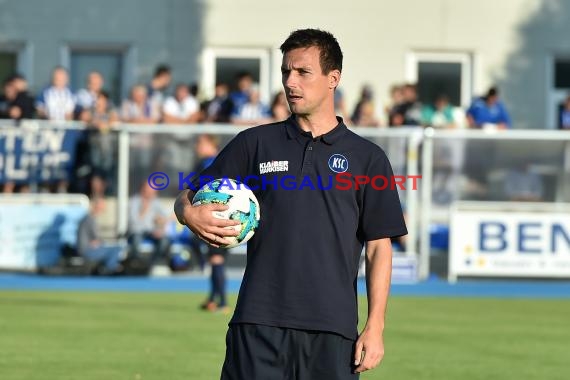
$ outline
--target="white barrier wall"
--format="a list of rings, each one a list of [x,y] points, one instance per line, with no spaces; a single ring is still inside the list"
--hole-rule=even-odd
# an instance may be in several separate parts
[[[76,194],[13,194],[11,195],[0,195],[0,269],[11,270],[34,271],[41,267],[51,266],[57,263],[60,256],[61,246],[66,243],[75,246],[76,242],[78,224],[87,213],[89,208],[89,201],[87,196]]]
[[[479,202],[457,202],[451,210],[451,241],[449,259],[449,279],[454,282],[459,276],[526,277],[561,277],[570,278],[570,204],[524,203]]]

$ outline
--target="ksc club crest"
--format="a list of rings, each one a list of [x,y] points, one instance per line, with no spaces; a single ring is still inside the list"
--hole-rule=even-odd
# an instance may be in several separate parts
[[[348,161],[346,157],[340,154],[334,154],[329,158],[328,163],[328,165],[331,170],[336,173],[342,173],[347,171],[349,166]]]

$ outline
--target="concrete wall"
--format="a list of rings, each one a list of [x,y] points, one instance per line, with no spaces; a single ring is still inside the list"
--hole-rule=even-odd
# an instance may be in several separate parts
[[[0,1],[0,46],[14,43],[21,44],[33,57],[25,73],[31,80],[32,89],[39,89],[49,81],[50,73],[54,66],[69,63],[61,56],[66,47],[110,47],[122,50],[129,55],[130,60],[126,79],[129,85],[136,81],[148,81],[157,64],[167,62],[172,66],[175,80],[193,81],[198,79],[197,56],[202,49],[203,43],[203,7],[201,1],[189,0],[99,0],[95,1],[75,0],[22,0],[18,1]]]
[[[113,44],[128,47],[133,63],[130,81],[147,81],[156,63],[169,62],[174,70],[175,80],[193,81],[202,78],[202,49],[235,47],[267,49],[271,57],[271,91],[280,89],[279,67],[281,56],[277,48],[292,30],[309,26],[331,30],[337,37],[345,54],[345,67],[341,84],[351,110],[357,100],[360,88],[365,82],[372,85],[380,102],[386,102],[390,85],[406,81],[406,55],[411,52],[466,52],[473,58],[473,93],[480,94],[491,84],[499,85],[517,127],[543,128],[546,122],[550,79],[548,69],[549,59],[554,55],[570,55],[570,2],[562,0],[402,0],[398,1],[380,0],[357,1],[319,0],[286,3],[273,0],[102,0],[95,2],[76,0],[22,0],[18,1],[0,1],[0,46],[21,42],[32,58],[27,65],[34,89],[46,83],[53,65],[61,64],[62,48],[71,44]]]

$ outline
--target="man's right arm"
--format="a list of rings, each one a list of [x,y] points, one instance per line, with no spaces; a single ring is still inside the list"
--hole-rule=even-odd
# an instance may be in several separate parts
[[[174,205],[174,211],[178,221],[182,224],[187,226],[193,233],[201,239],[214,247],[218,247],[230,244],[224,237],[236,236],[240,233],[233,228],[226,228],[238,225],[241,223],[236,220],[222,219],[214,217],[213,212],[227,210],[229,206],[218,204],[209,204],[194,206],[191,204],[191,200],[194,196],[194,192],[190,190],[184,190],[178,196]]]

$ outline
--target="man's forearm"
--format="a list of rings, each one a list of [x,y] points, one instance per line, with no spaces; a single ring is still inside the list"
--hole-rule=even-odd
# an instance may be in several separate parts
[[[376,331],[381,334],[384,328],[386,307],[390,289],[392,265],[392,252],[390,239],[383,239],[367,243],[366,258],[366,277],[368,305],[368,319],[366,324],[366,328]]]
[[[187,225],[187,221],[185,220],[184,213],[184,208],[191,203],[191,199],[193,198],[195,193],[187,188],[179,194],[175,202],[174,207],[174,211],[177,219],[182,225]]]

